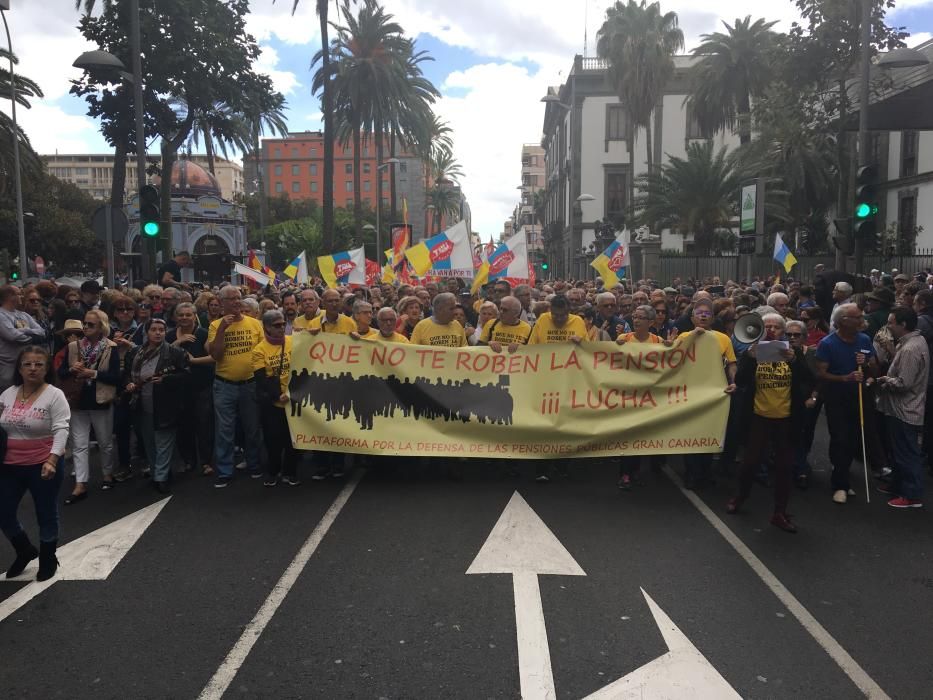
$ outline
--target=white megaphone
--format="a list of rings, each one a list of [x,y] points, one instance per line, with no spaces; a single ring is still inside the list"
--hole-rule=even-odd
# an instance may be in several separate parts
[[[741,343],[750,344],[758,341],[763,337],[765,330],[762,318],[758,313],[750,312],[743,315],[737,319],[734,331],[735,336]]]

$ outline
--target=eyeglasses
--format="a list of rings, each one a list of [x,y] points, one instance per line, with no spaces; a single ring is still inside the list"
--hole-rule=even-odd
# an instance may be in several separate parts
[[[786,332],[785,335],[790,338],[800,337],[804,334],[800,333]]]
[[[708,311],[695,311],[694,310],[693,315],[697,317],[711,317],[712,313]]]
[[[21,363],[21,368],[28,369],[40,369],[46,367],[46,362],[25,362],[25,361]]]
[[[137,308],[143,310],[147,310],[151,309],[151,305],[147,303],[140,303]]]
[[[133,307],[116,307],[115,310],[119,312],[128,311],[134,311]]]
[[[83,322],[83,324],[82,324],[84,328],[94,328],[98,326],[98,324],[97,323],[89,322]]]
[[[80,298],[73,298],[75,299],[70,299],[65,303],[72,305],[76,305],[80,304]]]

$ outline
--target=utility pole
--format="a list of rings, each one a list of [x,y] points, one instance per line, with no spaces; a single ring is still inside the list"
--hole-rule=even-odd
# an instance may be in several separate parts
[[[861,58],[859,96],[858,162],[859,168],[869,165],[869,153],[868,113],[870,96],[870,52],[871,30],[871,12],[872,4],[871,0],[861,0]],[[855,275],[862,274],[864,265],[864,242],[861,236],[854,234],[854,245]],[[852,206],[853,202],[849,201],[847,205]]]

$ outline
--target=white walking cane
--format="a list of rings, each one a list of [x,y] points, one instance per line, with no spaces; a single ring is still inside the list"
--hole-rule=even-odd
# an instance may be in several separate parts
[[[867,453],[865,439],[864,415],[863,402],[863,387],[861,381],[858,385],[859,417],[863,458],[863,463],[867,503],[870,503],[870,491],[868,473],[869,465],[868,467]]]

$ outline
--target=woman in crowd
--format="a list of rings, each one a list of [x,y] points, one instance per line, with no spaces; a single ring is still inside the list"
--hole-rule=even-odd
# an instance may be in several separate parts
[[[818,306],[801,308],[799,312],[799,320],[805,324],[807,331],[806,337],[803,343],[808,347],[814,347],[818,346],[820,341],[829,334],[829,329],[828,325],[823,317],[822,309]]]
[[[756,472],[765,457],[768,445],[773,443],[775,455],[775,501],[771,524],[787,532],[796,534],[797,528],[786,511],[791,488],[794,453],[802,428],[806,403],[810,401],[809,389],[814,381],[800,346],[781,351],[781,360],[772,362],[757,362],[758,343],[754,343],[743,355],[736,377],[736,383],[746,388],[744,414],[750,416],[745,438],[745,448],[738,492],[727,504],[727,512],[735,515],[750,494]],[[773,341],[783,339],[785,331],[785,320],[780,314],[764,314],[762,319],[765,329],[764,340]]]
[[[112,406],[120,380],[120,359],[116,344],[109,339],[109,319],[103,311],[93,310],[86,313],[83,325],[83,338],[68,344],[65,361],[59,370],[59,376],[71,408],[70,434],[72,442],[76,484],[71,495],[64,501],[67,506],[86,499],[89,477],[89,441],[92,427],[100,450],[100,462],[103,475],[102,490],[109,490],[114,486],[112,456],[113,415]]]
[[[220,301],[213,293],[206,291],[202,291],[197,297],[195,303],[200,327],[207,329],[213,321],[221,318],[222,314]]]
[[[423,308],[418,298],[412,295],[402,297],[396,306],[396,311],[399,316],[397,331],[409,339],[414,328],[423,318]]]
[[[807,490],[812,470],[808,462],[808,456],[814,440],[817,421],[822,404],[815,381],[815,347],[809,347],[804,344],[807,331],[806,324],[799,320],[786,321],[785,336],[792,350],[801,349],[810,371],[811,383],[805,387],[807,393],[802,420],[794,435],[795,443],[794,478],[796,485],[802,490]]]
[[[469,345],[477,345],[483,330],[488,322],[498,317],[498,308],[494,302],[486,301],[480,306],[478,314],[478,319],[476,327],[468,337]],[[464,309],[464,317],[461,323],[466,328],[467,323],[466,314],[466,310]]]
[[[153,317],[160,317],[162,310],[163,287],[155,284],[150,284],[143,288],[143,298],[149,305],[150,315]]]
[[[667,303],[663,301],[659,301],[652,304],[655,314],[655,320],[651,328],[651,332],[663,339],[667,339],[675,326],[669,317],[669,309]]]
[[[119,294],[112,299],[113,322],[111,326],[110,338],[116,344],[120,359],[120,371],[123,372],[127,353],[135,346],[142,342],[143,331],[136,320],[136,304],[127,296]],[[131,437],[133,429],[132,415],[126,401],[118,400],[114,402],[114,432],[116,440],[118,467],[114,475],[116,482],[124,481],[132,476],[131,461]]]
[[[0,425],[8,437],[0,473],[0,528],[16,549],[16,558],[6,573],[7,578],[19,577],[32,559],[39,558],[38,580],[43,581],[52,577],[57,569],[56,547],[59,534],[59,514],[57,499],[63,476],[59,462],[64,454],[69,428],[70,410],[64,394],[50,383],[54,375],[50,356],[45,348],[38,346],[24,347],[15,362],[14,384],[0,395]],[[39,550],[33,546],[17,517],[19,503],[27,490],[32,494],[39,528]]]
[[[208,332],[205,327],[197,326],[196,307],[190,303],[181,303],[176,307],[175,314],[176,327],[168,332],[166,342],[182,349],[187,353],[191,376],[189,381],[185,383],[181,408],[182,417],[179,426],[177,439],[179,451],[185,464],[186,471],[193,469],[195,465],[200,465],[202,475],[208,476],[214,473],[212,468],[214,427],[212,389],[215,361],[205,349]]]
[[[124,373],[125,391],[130,397],[136,425],[150,465],[154,487],[161,493],[168,493],[172,457],[175,445],[177,419],[180,414],[182,390],[188,375],[188,361],[186,351],[165,342],[167,324],[164,319],[152,318],[145,325],[147,344],[135,348],[127,355]]]
[[[262,432],[267,452],[267,462],[264,480],[264,486],[274,487],[279,479],[291,486],[298,486],[297,469],[298,454],[292,445],[285,409],[288,403],[287,389],[289,378],[292,343],[292,336],[285,335],[286,322],[283,314],[276,309],[265,313],[262,319],[264,338],[253,350],[252,359]]]

